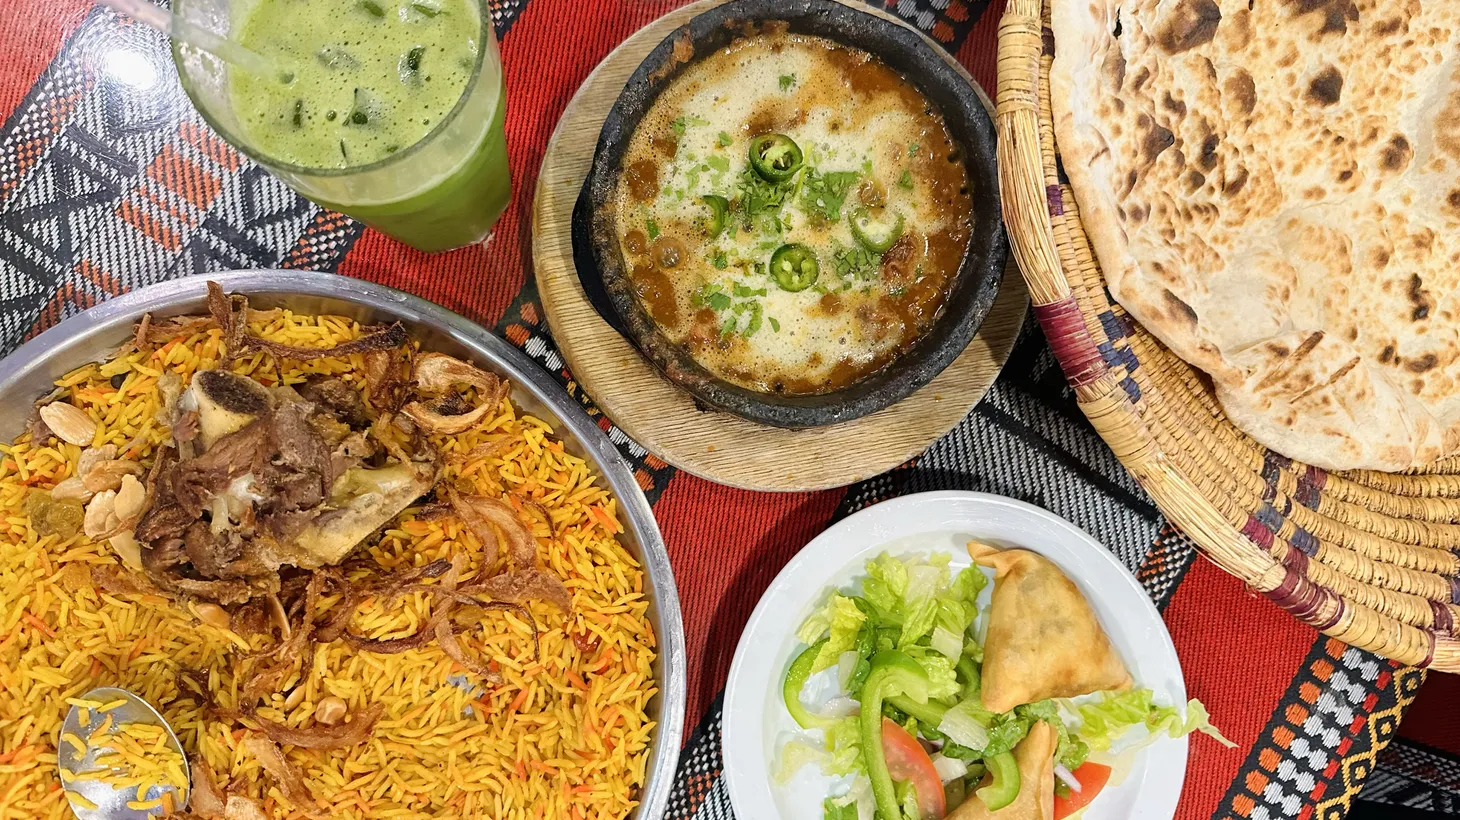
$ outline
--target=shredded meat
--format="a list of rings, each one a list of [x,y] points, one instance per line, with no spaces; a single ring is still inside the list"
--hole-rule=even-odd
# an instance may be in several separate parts
[[[368,412],[360,393],[344,380],[337,378],[326,378],[306,383],[298,392],[303,398],[316,404],[323,408],[340,421],[345,423],[355,430],[364,429],[369,423]]]
[[[176,424],[173,425],[172,434],[175,441],[180,442],[191,442],[197,438],[198,432],[198,415],[196,411],[186,411],[178,415]]]
[[[243,543],[235,538],[227,538],[213,531],[208,522],[201,520],[196,520],[185,529],[183,541],[186,554],[196,570],[203,575],[216,578],[228,578],[230,564],[241,557],[243,550]]]
[[[172,481],[175,498],[192,519],[196,519],[208,505],[212,497],[223,493],[232,481],[251,472],[266,447],[272,432],[268,418],[261,418],[248,424],[241,429],[220,438],[202,454],[193,459],[181,462]]]
[[[327,497],[332,472],[330,451],[317,431],[308,422],[310,408],[303,404],[285,404],[278,409],[270,423],[266,457],[255,460],[254,467],[266,489],[260,521],[268,529],[268,516],[277,513],[289,513],[316,507]]]

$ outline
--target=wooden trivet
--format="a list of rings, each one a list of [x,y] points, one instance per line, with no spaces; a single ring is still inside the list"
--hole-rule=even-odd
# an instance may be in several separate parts
[[[648,53],[677,26],[724,0],[702,0],[666,14],[628,38],[595,68],[569,103],[547,147],[539,174],[533,209],[533,255],[538,287],[554,340],[579,384],[619,428],[663,460],[702,478],[739,488],[773,491],[800,491],[842,486],[885,472],[918,454],[960,422],[991,385],[1008,356],[1028,309],[1028,294],[1011,254],[997,299],[970,346],[934,380],[903,401],[869,416],[833,426],[803,430],[786,430],[756,424],[722,412],[698,409],[691,397],[662,378],[634,347],[601,318],[582,290],[574,264],[571,231],[572,211],[586,178],[603,121],[628,79]],[[906,25],[892,16],[860,4],[856,7]],[[948,56],[950,62],[978,89],[965,70]]]

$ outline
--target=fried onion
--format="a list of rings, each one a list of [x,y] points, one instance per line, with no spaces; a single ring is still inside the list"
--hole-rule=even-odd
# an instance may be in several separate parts
[[[420,355],[414,362],[412,378],[418,390],[428,394],[444,393],[457,384],[466,384],[477,389],[480,405],[464,413],[446,413],[431,403],[411,400],[401,411],[429,433],[456,434],[471,428],[496,409],[509,392],[509,384],[495,375],[448,355],[433,352]]]
[[[513,566],[520,569],[533,567],[536,556],[536,548],[532,535],[511,507],[500,499],[480,495],[462,496],[454,490],[447,488],[446,498],[469,529],[481,543],[484,551],[483,566],[490,566],[495,563],[499,553],[499,541],[493,527],[501,531],[507,542],[509,560]]]
[[[250,315],[247,297],[238,294],[226,295],[218,284],[210,281],[208,285],[208,307],[213,319],[223,331],[225,346],[231,358],[249,350],[265,351],[276,357],[303,361],[320,358],[345,356],[356,353],[366,353],[400,347],[410,339],[404,326],[398,322],[329,348],[305,348],[279,343],[250,334],[247,329],[247,322]]]
[[[213,770],[201,755],[191,755],[189,761],[192,778],[192,788],[188,803],[190,810],[204,817],[223,817],[226,809],[225,797],[218,787]]]
[[[522,604],[531,600],[540,600],[551,604],[566,614],[571,612],[571,594],[561,580],[552,574],[535,569],[526,569],[497,575],[473,583],[467,592],[485,594],[497,601],[515,604]]]
[[[251,715],[252,720],[258,724],[261,731],[276,743],[311,749],[324,750],[345,748],[357,745],[369,739],[374,726],[383,714],[384,706],[380,703],[375,703],[353,716],[352,721],[332,726],[317,725],[309,728],[295,727],[268,720],[257,715]]]
[[[456,384],[466,384],[476,388],[481,401],[494,406],[507,396],[508,384],[497,376],[446,354],[428,352],[417,357],[414,363],[413,378],[418,388],[430,393],[440,393],[448,391]]]
[[[485,403],[465,413],[457,415],[449,415],[440,413],[429,404],[418,401],[411,401],[402,408],[402,413],[428,433],[450,435],[462,433],[476,425],[491,412],[496,409],[497,405]]]
[[[278,784],[285,797],[297,807],[310,811],[314,806],[313,797],[308,791],[300,774],[286,758],[277,742],[263,735],[249,734],[242,741],[242,746],[257,758],[264,769]]]

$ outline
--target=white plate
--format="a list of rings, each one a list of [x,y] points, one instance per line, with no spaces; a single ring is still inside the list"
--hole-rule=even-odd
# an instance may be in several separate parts
[[[1069,522],[1045,510],[1004,497],[972,492],[936,492],[907,496],[870,507],[839,522],[808,544],[779,574],[756,607],[741,638],[731,667],[724,704],[723,745],[726,783],[737,817],[747,820],[816,820],[822,816],[822,802],[835,781],[807,766],[785,787],[773,782],[777,747],[799,729],[785,709],[780,694],[784,674],[800,645],[793,632],[824,601],[828,587],[844,587],[863,574],[865,562],[885,550],[894,554],[948,552],[955,568],[971,564],[964,547],[969,536],[1000,547],[1018,547],[1037,552],[1053,561],[1080,586],[1139,685],[1152,689],[1157,703],[1185,706],[1184,678],[1170,636],[1150,599],[1128,570],[1095,539]],[[1120,783],[1108,787],[1082,815],[1083,820],[1169,820],[1174,814],[1185,774],[1188,740],[1163,739],[1136,754],[1130,771]]]

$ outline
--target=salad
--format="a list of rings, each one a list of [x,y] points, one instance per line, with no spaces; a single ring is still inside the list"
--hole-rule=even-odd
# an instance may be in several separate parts
[[[796,632],[805,647],[791,663],[782,684],[785,707],[803,731],[780,747],[776,778],[785,783],[802,767],[816,764],[825,775],[842,776],[843,792],[825,798],[823,820],[928,820],[978,818],[1009,807],[1001,816],[1064,818],[1093,801],[1110,779],[1111,767],[1089,760],[1093,751],[1130,753],[1162,736],[1179,737],[1198,730],[1232,746],[1209,722],[1204,706],[1192,699],[1183,714],[1175,706],[1157,704],[1150,689],[1136,688],[1078,588],[1046,558],[1023,550],[1000,550],[970,543],[976,566],[954,570],[948,553],[897,557],[885,553],[868,562],[857,590],[832,590],[826,601]],[[977,563],[998,569],[989,613],[982,615],[976,600],[989,581]],[[1051,635],[1069,636],[1072,647],[1026,645]],[[819,705],[808,705],[807,696],[820,691]]]

